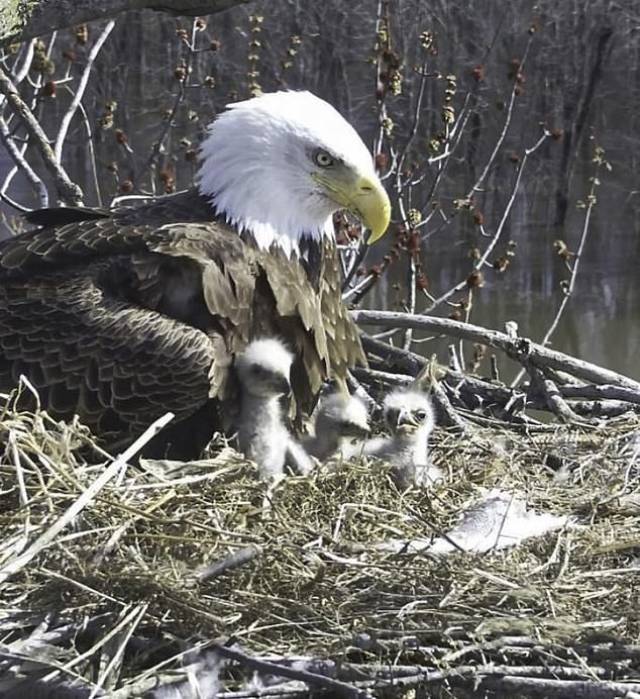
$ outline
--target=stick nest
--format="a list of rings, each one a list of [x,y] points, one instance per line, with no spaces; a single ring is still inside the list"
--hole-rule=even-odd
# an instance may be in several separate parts
[[[15,561],[50,528],[112,462],[82,425],[57,423],[44,412],[18,412],[9,401],[0,415],[2,536],[0,542],[2,589],[0,676],[43,678],[75,696],[141,696],[163,683],[178,682],[207,649],[232,641],[254,657],[293,656],[332,663],[334,678],[350,666],[350,679],[382,682],[386,689],[408,667],[442,673],[438,691],[444,696],[468,696],[446,673],[493,662],[532,666],[533,648],[553,649],[553,664],[585,670],[584,649],[640,643],[640,602],[637,583],[640,513],[637,457],[640,450],[637,415],[613,420],[600,430],[565,427],[536,436],[480,427],[470,438],[437,429],[433,437],[433,460],[449,474],[445,482],[431,490],[397,491],[385,463],[334,463],[306,477],[289,477],[272,492],[257,477],[256,469],[220,440],[211,459],[188,463],[149,461],[126,465],[53,540],[22,566]],[[375,546],[391,539],[418,539],[448,531],[458,520],[461,510],[486,487],[518,492],[534,510],[573,517],[574,525],[511,549],[480,555],[461,553],[439,558],[421,554],[389,554]],[[228,662],[220,692],[246,687],[235,696],[250,696],[236,663]],[[623,669],[605,668],[612,678],[636,678],[626,662]],[[400,696],[410,683],[393,685]]]

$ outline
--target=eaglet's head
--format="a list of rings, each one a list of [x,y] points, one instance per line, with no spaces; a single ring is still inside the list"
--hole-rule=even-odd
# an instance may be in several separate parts
[[[370,432],[368,411],[364,403],[358,397],[336,392],[323,399],[319,407],[316,423],[316,431],[318,435],[329,433],[334,434],[339,437],[363,437]]]
[[[427,432],[431,432],[435,423],[435,417],[431,401],[426,394],[414,389],[405,389],[403,390],[394,390],[385,397],[383,404],[383,411],[385,423],[391,432],[395,434],[411,434],[419,430]]]
[[[370,152],[351,125],[328,103],[308,92],[282,91],[264,95],[230,105],[211,125],[201,151],[201,163],[197,178],[199,190],[229,223],[252,234],[259,248],[268,248],[274,243],[288,254],[298,250],[299,239],[307,236],[313,239],[334,238],[332,215],[340,209],[351,210],[371,232],[370,243],[382,236],[390,220],[390,200],[376,174]]]
[[[290,371],[293,360],[293,356],[279,340],[268,338],[252,341],[235,359],[235,369],[243,392],[256,397],[265,398],[276,397],[290,392]]]

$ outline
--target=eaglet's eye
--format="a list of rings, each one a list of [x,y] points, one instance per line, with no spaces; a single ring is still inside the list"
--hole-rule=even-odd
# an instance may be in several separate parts
[[[326,151],[322,149],[319,149],[314,152],[313,157],[314,163],[323,168],[329,167],[335,164],[335,159]]]
[[[415,413],[418,420],[422,421],[426,418],[427,414],[426,411],[422,410],[419,410]]]

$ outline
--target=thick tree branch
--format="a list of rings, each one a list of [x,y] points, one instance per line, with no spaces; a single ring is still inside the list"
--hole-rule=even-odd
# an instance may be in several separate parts
[[[17,166],[24,174],[38,195],[40,206],[45,208],[48,204],[48,195],[46,187],[42,181],[28,163],[23,154],[15,144],[11,137],[9,128],[4,118],[0,117],[0,140],[3,144]]]
[[[0,68],[0,91],[4,96],[16,115],[22,123],[39,150],[46,168],[54,180],[59,198],[67,204],[77,205],[82,203],[83,193],[79,186],[71,180],[62,166],[57,162],[48,138],[30,108],[23,100],[9,77]]]
[[[639,392],[640,383],[620,374],[534,343],[525,338],[515,337],[493,330],[488,330],[478,326],[442,318],[396,312],[356,310],[351,312],[355,322],[363,326],[376,326],[402,328],[411,327],[475,342],[502,350],[517,361],[527,360],[532,362],[537,366],[543,366],[568,372],[579,378],[598,384],[612,384]]]
[[[76,25],[97,20],[109,19],[128,10],[150,9],[178,15],[194,16],[213,14],[244,3],[250,0],[9,0],[0,4],[0,45],[15,41],[22,41]]]

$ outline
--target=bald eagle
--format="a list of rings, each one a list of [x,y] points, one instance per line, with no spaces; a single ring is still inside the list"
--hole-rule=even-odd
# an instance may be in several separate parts
[[[253,341],[236,357],[235,368],[240,384],[240,413],[237,427],[238,431],[238,443],[243,453],[258,464],[261,476],[266,479],[279,480],[284,474],[287,447],[290,437],[284,424],[282,416],[281,397],[288,394],[290,390],[290,371],[293,357],[279,341],[270,338]]]
[[[237,401],[230,368],[233,359],[253,338],[280,337],[295,354],[290,378],[298,410],[310,411],[324,379],[344,380],[348,368],[365,361],[358,334],[341,300],[340,270],[331,215],[341,209],[352,211],[370,231],[369,243],[382,236],[390,220],[390,202],[375,172],[370,153],[351,125],[329,104],[310,93],[289,91],[267,94],[231,105],[210,126],[202,146],[195,188],[177,194],[109,210],[80,208],[46,209],[30,213],[27,219],[40,227],[0,242],[0,390],[9,391],[24,374],[37,389],[43,405],[56,417],[68,418],[76,414],[110,445],[124,444],[166,411],[175,412],[174,424],[155,441],[155,451],[180,459],[199,454],[215,430],[222,430]]]
[[[388,461],[392,466],[391,476],[399,487],[404,489],[412,485],[428,486],[443,478],[443,473],[431,460],[429,455],[428,440],[435,426],[435,415],[431,401],[426,394],[413,388],[394,390],[385,397],[383,404],[384,421],[392,436],[387,438],[380,437],[369,440],[364,444],[361,453]]]
[[[358,397],[349,395],[338,391],[325,398],[321,401],[317,411],[314,428],[314,435],[304,440],[304,447],[309,453],[320,461],[324,461],[339,451],[344,458],[350,458],[353,454],[357,455],[361,450],[353,442],[368,435],[370,431],[367,407]]]

